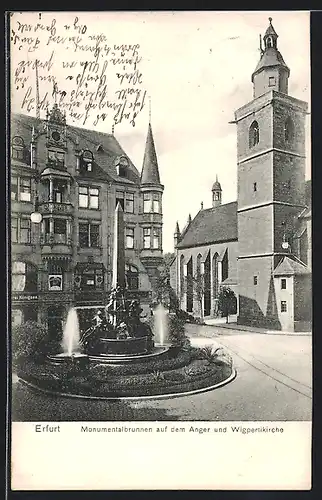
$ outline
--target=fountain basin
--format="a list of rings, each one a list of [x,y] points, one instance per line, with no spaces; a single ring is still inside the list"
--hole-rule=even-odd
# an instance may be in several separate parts
[[[89,359],[88,355],[80,353],[75,353],[71,354],[65,353],[56,354],[48,355],[47,358],[52,364],[64,364],[81,371],[89,369]]]
[[[154,344],[150,337],[144,337],[120,339],[116,339],[104,338],[100,337],[98,341],[91,349],[90,355],[109,355],[128,356],[141,355],[146,354],[151,352],[154,346]]]

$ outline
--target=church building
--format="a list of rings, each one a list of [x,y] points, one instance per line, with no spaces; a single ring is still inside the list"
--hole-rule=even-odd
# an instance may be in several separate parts
[[[287,331],[300,331],[310,329],[311,309],[311,199],[310,182],[305,182],[305,122],[307,114],[307,103],[288,95],[288,82],[290,71],[278,49],[278,36],[269,18],[269,25],[263,38],[264,46],[261,50],[261,57],[252,75],[253,99],[236,111],[233,122],[237,128],[237,179],[238,189],[237,202],[222,204],[222,188],[217,178],[212,188],[212,208],[206,210],[202,207],[194,219],[189,218],[186,226],[181,232],[177,223],[174,239],[176,257],[172,264],[172,284],[179,298],[182,309],[197,315],[201,313],[195,282],[202,276],[202,313],[206,316],[215,316],[218,312],[218,296],[221,285],[231,288],[237,297],[237,320],[240,324],[266,327]]]
[[[11,116],[11,178],[12,324],[19,324],[28,320],[38,321],[47,326],[54,336],[61,329],[69,308],[76,305],[105,305],[112,281],[113,237],[116,204],[120,204],[124,213],[125,236],[126,281],[129,294],[140,299],[142,306],[148,308],[155,292],[155,284],[162,259],[162,197],[164,187],[161,183],[155,146],[151,126],[149,122],[141,175],[113,135],[71,126],[66,123],[66,118],[55,103],[44,120],[19,114]]]

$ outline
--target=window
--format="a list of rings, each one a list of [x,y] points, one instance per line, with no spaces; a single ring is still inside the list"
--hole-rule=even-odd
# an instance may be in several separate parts
[[[218,296],[219,290],[218,268],[218,253],[216,252],[213,257],[212,263],[213,269],[212,268],[213,280],[213,294],[215,300]]]
[[[154,228],[153,231],[153,248],[155,249],[159,249],[161,245],[160,244],[160,230],[158,228]]]
[[[126,278],[127,288],[131,290],[137,290],[139,287],[139,275],[137,267],[136,267],[132,265],[127,265],[125,266]]]
[[[87,150],[85,150],[82,155],[81,158],[81,169],[86,172],[92,172],[93,170],[93,155],[91,151]]]
[[[82,247],[95,247],[95,248],[99,247],[99,226],[98,224],[88,223],[80,223],[79,226],[79,245]]]
[[[226,250],[224,255],[222,259],[222,281],[225,281],[228,277],[229,269],[228,254],[228,250]]]
[[[37,271],[36,267],[29,263],[16,261],[12,263],[12,291],[17,292],[37,292]]]
[[[258,284],[258,277],[256,274],[253,278],[253,282],[255,286]]]
[[[152,204],[151,193],[143,193],[143,211],[144,213],[148,213],[152,212]]]
[[[119,202],[124,212],[124,192],[122,191],[116,191],[116,203],[115,205],[116,207]]]
[[[24,156],[25,148],[23,139],[21,137],[15,136],[12,140],[12,144],[11,153],[12,159],[17,159],[15,160],[23,161],[24,160]]]
[[[281,282],[281,289],[286,289],[286,279],[283,279],[282,277]]]
[[[11,200],[13,201],[17,201],[30,202],[31,200],[31,180],[30,178],[18,177],[13,176],[11,179]]]
[[[130,213],[134,213],[134,194],[132,193],[126,193],[125,196],[125,212]]]
[[[86,186],[80,186],[79,189],[79,207],[81,208],[98,209],[99,207],[99,190],[100,189]]]
[[[267,48],[271,48],[272,46],[272,40],[270,36],[267,40]]]
[[[11,242],[14,243],[18,243],[18,218],[16,217],[11,217]]]
[[[17,217],[11,217],[11,239],[12,243],[16,243],[29,244],[31,241],[31,222],[29,218]]]
[[[215,191],[214,194],[214,201],[219,201],[220,199],[220,195],[219,191]]]
[[[255,145],[259,143],[259,127],[257,121],[254,121],[251,125],[249,131],[249,147],[251,148],[255,146]]]
[[[20,218],[20,243],[30,243],[31,229],[31,224],[29,219],[24,218]]]
[[[60,151],[48,150],[48,163],[53,165],[54,166],[63,167],[65,164],[65,153]]]
[[[11,200],[13,201],[17,201],[18,199],[18,178],[16,177],[12,177],[11,180]]]
[[[63,201],[63,190],[62,186],[59,186],[54,188],[54,202],[58,203],[62,203]]]
[[[149,228],[143,228],[143,248],[145,249],[149,249],[151,246],[151,229]]]
[[[253,191],[256,192],[257,192],[257,184],[255,181],[253,184]]]
[[[274,87],[276,84],[276,78],[274,76],[270,76],[269,79],[269,87]]]
[[[285,120],[284,129],[285,141],[288,142],[292,142],[294,138],[294,124],[291,118],[289,117]]]
[[[135,248],[134,247],[134,228],[128,228],[130,227],[126,228],[126,248],[131,249]]]
[[[285,301],[281,301],[281,312],[287,312],[287,302]]]
[[[160,194],[158,193],[153,193],[153,202],[152,211],[155,213],[159,213],[161,212],[160,207],[161,209],[160,198]]]
[[[184,292],[184,285],[185,281],[184,270],[184,255],[181,255],[180,258],[180,296],[181,298]]]

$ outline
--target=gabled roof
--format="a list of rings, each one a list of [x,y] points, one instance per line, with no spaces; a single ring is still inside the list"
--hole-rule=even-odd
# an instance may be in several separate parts
[[[208,209],[200,210],[189,226],[183,238],[177,246],[179,248],[190,247],[209,244],[226,241],[237,240],[238,236],[237,227],[237,202],[232,202],[227,204],[222,205]]]
[[[67,125],[67,138],[73,141],[74,143],[79,142],[78,148],[81,150],[90,150],[93,154],[95,163],[98,171],[101,175],[105,174],[108,178],[121,183],[129,184],[139,184],[140,180],[140,176],[138,171],[134,165],[128,157],[115,137],[111,134],[81,128],[73,126]],[[45,121],[41,120],[40,124],[37,118],[21,114],[13,114],[11,122],[11,135],[22,136],[27,147],[31,141],[32,127],[44,129]],[[115,161],[119,156],[125,156],[129,159],[128,178],[118,176],[116,168]]]
[[[309,269],[300,261],[296,259],[292,258],[286,255],[280,262],[277,266],[273,272],[273,276],[288,276],[306,274],[310,274]]]
[[[160,179],[157,158],[155,146],[152,131],[151,123],[149,123],[144,156],[143,163],[141,178],[141,184],[160,184]]]

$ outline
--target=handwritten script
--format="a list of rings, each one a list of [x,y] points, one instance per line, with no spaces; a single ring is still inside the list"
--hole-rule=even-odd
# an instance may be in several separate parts
[[[127,121],[135,128],[137,117],[144,108],[147,98],[141,68],[142,57],[140,53],[140,45],[136,43],[120,44],[111,43],[107,34],[95,32],[95,26],[89,26],[76,15],[70,23],[66,23],[66,17],[58,18],[47,16],[44,23],[40,14],[34,23],[23,24],[21,21],[13,19],[11,30],[13,78],[14,90],[19,97],[21,111],[31,113],[38,107],[41,112],[56,102],[69,121],[95,127],[106,120],[112,121],[116,125]]]

